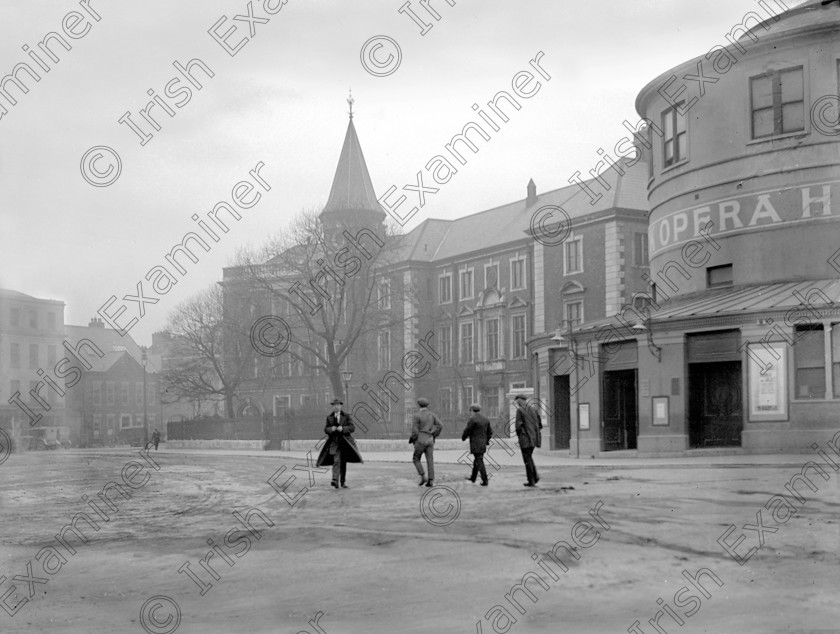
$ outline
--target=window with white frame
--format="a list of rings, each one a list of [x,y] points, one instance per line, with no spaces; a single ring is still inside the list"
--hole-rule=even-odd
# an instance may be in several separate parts
[[[511,352],[512,358],[519,359],[526,357],[526,348],[525,344],[526,338],[526,322],[524,314],[511,316],[511,342],[512,348]]]
[[[485,329],[486,333],[485,342],[485,360],[490,361],[498,359],[500,351],[500,320],[497,318],[485,320]]]
[[[498,263],[492,263],[494,264],[485,265],[485,289],[496,288],[499,286],[499,267]]]
[[[109,380],[106,384],[106,405],[115,405],[115,383]]]
[[[275,395],[273,402],[273,410],[275,416],[279,416],[285,414],[291,407],[291,397],[287,395]]]
[[[464,322],[460,324],[460,363],[465,364],[472,364],[474,361],[474,324],[471,322]]]
[[[452,412],[452,392],[450,387],[444,387],[446,388],[441,388],[439,398],[439,405],[440,413],[444,416],[449,416]]]
[[[517,290],[526,288],[526,261],[524,257],[518,257],[510,261],[511,274],[511,290]]]
[[[102,381],[93,381],[92,384],[92,404],[95,406],[100,406],[102,402]]]
[[[582,249],[582,237],[577,237],[564,241],[564,274],[567,275],[583,272]]]
[[[580,301],[565,302],[565,315],[566,323],[571,327],[575,327],[582,323],[583,319],[583,302]]]
[[[482,395],[482,408],[485,416],[491,418],[499,417],[499,391],[497,387],[488,387],[483,390]]]
[[[686,117],[678,112],[683,109],[685,105],[683,101],[663,112],[662,119],[664,132],[663,141],[663,166],[666,168],[681,162],[687,160],[688,142],[687,144]]]
[[[384,279],[379,282],[378,289],[378,297],[380,308],[386,310],[391,308],[391,289],[390,280]]]
[[[452,302],[452,293],[451,284],[452,278],[451,274],[447,274],[439,276],[439,303],[443,304]]]
[[[450,325],[440,326],[439,330],[440,364],[444,366],[449,366],[452,362],[452,330]]]
[[[648,247],[648,234],[645,232],[637,232],[634,236],[634,265],[638,267],[648,266],[649,262]]]
[[[459,278],[460,287],[459,292],[459,299],[468,299],[473,298],[474,294],[473,286],[473,274],[474,270],[471,268],[460,271]]]
[[[378,346],[378,358],[379,370],[386,370],[390,369],[390,352],[391,348],[390,331],[386,330],[379,331]]]
[[[120,414],[120,429],[126,429],[132,427],[132,416],[129,414]]]
[[[474,403],[474,399],[473,386],[463,386],[461,392],[461,397],[460,412],[463,413],[467,412],[470,406]]]
[[[750,78],[750,94],[752,139],[759,139],[801,131],[805,129],[804,77],[803,67],[798,67],[773,71]]]
[[[120,404],[124,406],[129,405],[129,386],[128,382],[122,382],[120,386]]]

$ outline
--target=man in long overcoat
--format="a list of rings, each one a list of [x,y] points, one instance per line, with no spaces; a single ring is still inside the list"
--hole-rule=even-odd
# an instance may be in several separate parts
[[[355,431],[355,426],[350,415],[342,410],[343,401],[337,398],[332,401],[333,411],[326,419],[325,432],[328,438],[317,459],[316,466],[332,466],[332,486],[336,488],[349,488],[346,484],[346,466],[348,462],[357,463],[364,463],[361,455],[351,434]]]
[[[526,397],[520,394],[515,397],[514,403],[517,409],[515,427],[526,470],[527,481],[524,486],[533,487],[538,483],[539,479],[532,455],[535,448],[541,447],[541,433],[542,423],[538,410],[526,402]]]
[[[420,478],[419,486],[434,487],[434,461],[433,457],[435,440],[442,430],[442,424],[436,415],[428,409],[429,401],[424,398],[419,398],[417,402],[419,410],[413,417],[412,431],[408,442],[414,445],[413,461]],[[425,455],[428,469],[428,479],[425,475],[421,461],[422,455]]]
[[[466,478],[475,484],[477,475],[480,473],[482,486],[488,486],[488,478],[484,461],[484,455],[490,440],[493,434],[492,428],[489,420],[479,413],[481,408],[478,404],[474,404],[469,407],[472,414],[462,435],[462,441],[469,439],[470,443],[470,450],[474,458],[471,477]]]

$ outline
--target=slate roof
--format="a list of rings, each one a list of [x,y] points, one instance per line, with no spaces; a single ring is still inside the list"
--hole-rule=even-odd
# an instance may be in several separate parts
[[[344,211],[371,210],[385,214],[378,202],[353,122],[352,117],[349,121],[346,134],[336,170],[328,201],[322,213],[331,213]]]
[[[106,372],[126,353],[138,363],[142,363],[142,352],[140,347],[128,333],[123,337],[116,331],[111,328],[67,325],[65,328],[66,338],[74,347],[81,339],[89,339],[106,355],[101,358],[91,350],[83,349],[83,355],[93,367],[90,371],[95,372]],[[158,367],[151,355],[148,355],[147,370],[152,373],[157,371]]]
[[[631,168],[624,168],[625,175],[621,177],[615,169],[609,169],[601,175],[611,189],[607,191],[594,180],[585,181],[597,193],[603,193],[602,198],[594,205],[590,204],[591,199],[579,186],[574,184],[538,195],[535,202],[530,205],[523,199],[453,220],[427,219],[406,235],[403,250],[402,260],[433,262],[462,256],[466,253],[495,248],[528,238],[532,218],[539,209],[547,205],[553,205],[563,208],[571,219],[573,226],[575,221],[612,208],[619,208],[642,211],[647,214],[649,210],[646,188],[647,174],[646,164],[640,162]]]

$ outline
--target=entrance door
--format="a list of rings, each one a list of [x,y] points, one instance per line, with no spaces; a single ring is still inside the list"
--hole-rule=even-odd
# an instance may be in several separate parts
[[[570,390],[569,375],[563,375],[559,376],[554,376],[553,387],[553,435],[555,439],[555,449],[570,449],[570,443],[571,430],[570,419]]]
[[[604,451],[637,449],[637,423],[636,370],[626,370],[604,371],[603,378],[604,445]]]
[[[714,447],[741,446],[742,416],[741,385],[741,361],[728,361],[724,362],[689,364],[689,436],[690,446],[694,448]]]

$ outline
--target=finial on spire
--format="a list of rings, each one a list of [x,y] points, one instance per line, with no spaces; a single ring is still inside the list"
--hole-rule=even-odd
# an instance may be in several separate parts
[[[353,117],[353,108],[354,100],[352,96],[352,89],[350,89],[349,94],[347,101],[349,105],[349,117],[352,121]]]

